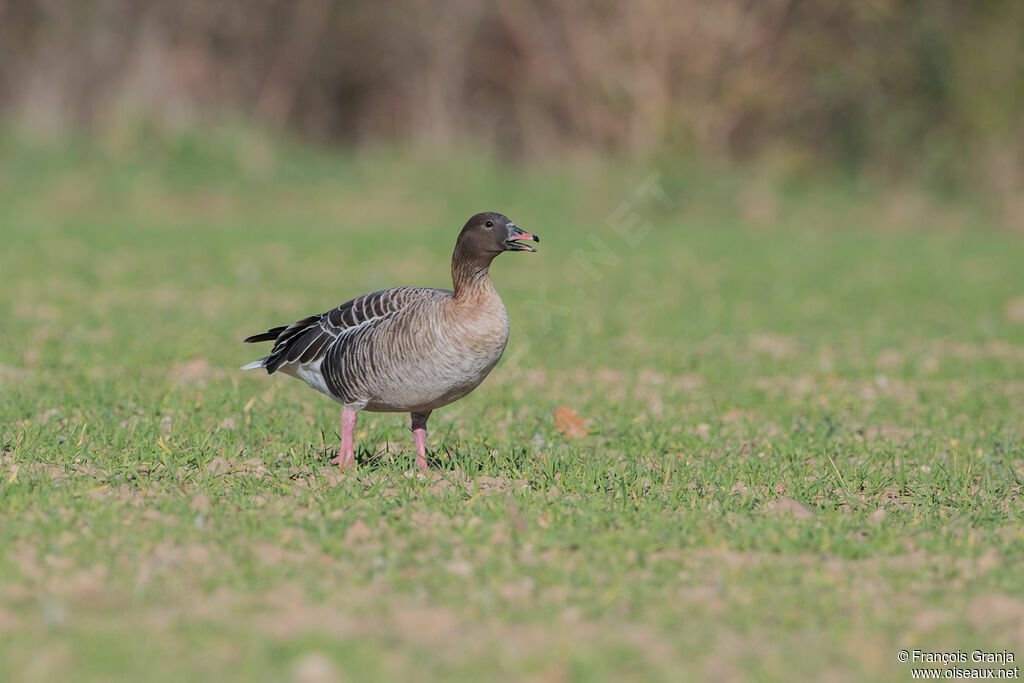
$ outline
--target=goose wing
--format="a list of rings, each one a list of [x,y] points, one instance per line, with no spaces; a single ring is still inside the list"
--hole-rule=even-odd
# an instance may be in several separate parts
[[[357,297],[327,312],[302,319],[288,326],[272,328],[266,332],[245,338],[245,342],[274,341],[274,345],[269,355],[242,368],[264,367],[271,375],[284,365],[292,363],[311,364],[323,359],[331,348],[339,344],[343,347],[350,346],[382,323],[419,302],[439,296],[450,296],[451,292],[446,290],[412,287],[397,287]]]

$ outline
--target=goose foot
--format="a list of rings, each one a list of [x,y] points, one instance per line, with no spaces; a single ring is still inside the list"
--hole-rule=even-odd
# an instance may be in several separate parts
[[[416,463],[420,470],[426,471],[428,468],[425,445],[426,443],[426,424],[430,414],[429,411],[425,413],[411,413],[411,426],[414,436],[415,445],[417,452]]]
[[[355,465],[354,446],[354,433],[357,420],[358,411],[345,407],[342,412],[342,427],[341,446],[338,456],[332,459],[330,463],[338,465],[341,469],[354,469]]]

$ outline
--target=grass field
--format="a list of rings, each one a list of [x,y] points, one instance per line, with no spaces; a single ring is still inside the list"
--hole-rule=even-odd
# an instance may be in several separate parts
[[[998,229],[969,201],[832,183],[797,185],[726,171],[661,167],[522,170],[466,158],[435,161],[376,152],[348,159],[228,131],[169,140],[42,143],[0,136],[0,681],[65,681],[596,680],[910,680],[899,649],[1024,651],[1024,268],[1021,236]],[[471,212],[499,209],[542,238],[539,254],[503,254],[491,272],[514,325],[505,358],[476,393],[433,415],[428,446],[435,460],[428,478],[416,476],[405,415],[362,414],[357,432],[358,473],[345,476],[326,463],[338,447],[339,407],[293,379],[236,371],[263,349],[240,343],[243,336],[332,307],[357,294],[397,284],[448,286],[448,261],[457,231]]]

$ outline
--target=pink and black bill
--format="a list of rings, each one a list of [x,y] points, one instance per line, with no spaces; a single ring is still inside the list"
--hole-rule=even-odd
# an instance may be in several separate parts
[[[526,243],[529,241],[539,243],[539,237],[533,234],[524,231],[514,224],[508,224],[509,236],[505,242],[506,249],[512,251],[525,251],[536,252],[536,248]]]

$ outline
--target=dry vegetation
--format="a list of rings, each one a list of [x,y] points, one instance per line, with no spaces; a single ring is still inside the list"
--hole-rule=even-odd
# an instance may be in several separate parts
[[[518,158],[549,158],[581,151],[736,158],[767,157],[784,170],[818,170],[831,162],[886,173],[924,172],[933,179],[972,182],[1010,201],[1021,190],[1023,6],[1015,1],[905,3],[889,0],[862,2],[642,0],[637,2],[564,2],[555,0],[344,2],[334,0],[190,2],[91,0],[73,3],[0,1],[0,114],[43,128],[76,123],[104,131],[138,124],[172,128],[236,116],[285,127],[308,137],[364,144],[413,142],[439,148],[455,145],[504,151]]]

